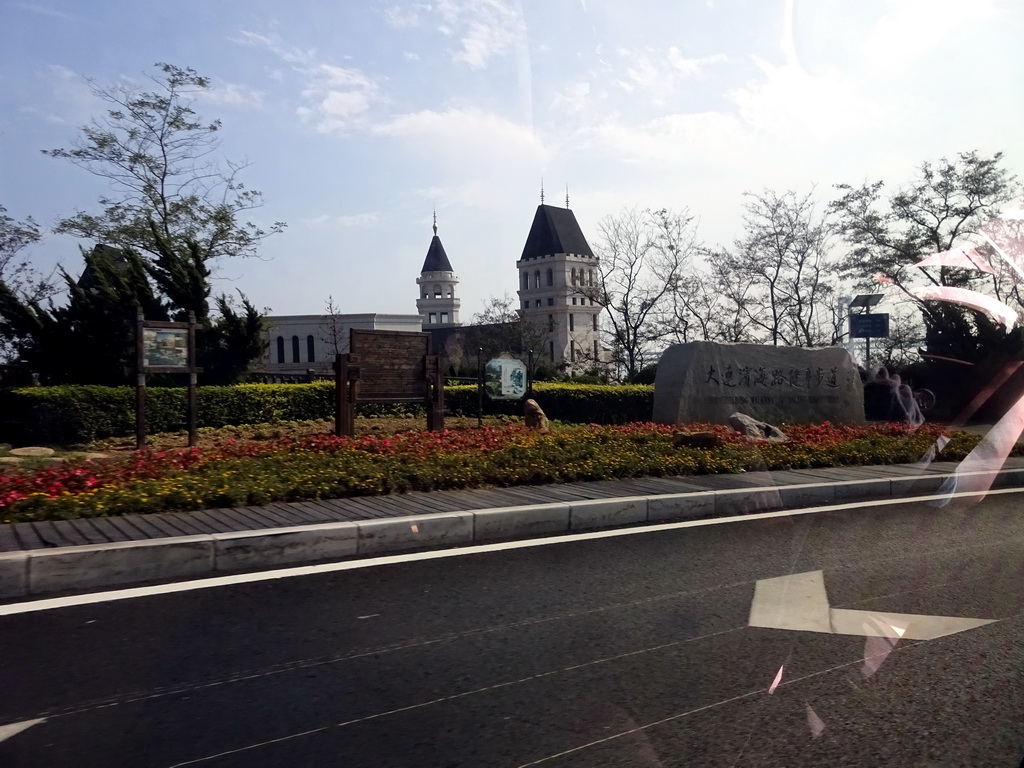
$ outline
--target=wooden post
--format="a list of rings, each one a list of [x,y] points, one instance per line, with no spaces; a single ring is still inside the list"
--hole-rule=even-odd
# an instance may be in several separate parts
[[[533,399],[533,388],[534,362],[534,354],[532,349],[528,350],[527,391],[527,399]]]
[[[197,397],[196,334],[196,318],[195,313],[190,311],[188,315],[188,342],[187,354],[188,376],[187,403],[188,441],[189,447],[195,447],[197,443],[197,412],[198,408]]]
[[[336,436],[342,436],[345,434],[343,417],[346,389],[347,387],[347,366],[343,366],[343,355],[340,353],[336,353],[333,367],[335,375],[335,390],[334,394],[335,406],[335,427],[334,432]]]
[[[484,394],[484,371],[482,357],[483,349],[481,346],[478,350],[478,427],[482,427],[483,406]]]
[[[440,360],[438,356],[428,355],[424,359],[426,386],[426,395],[425,402],[427,410],[427,427],[429,431],[440,431],[444,429],[444,413],[443,384],[440,367]]]
[[[358,385],[361,373],[358,365],[359,357],[350,353],[345,356],[345,362],[347,386],[347,393],[345,401],[344,415],[346,435],[355,436],[355,426],[356,406],[358,394]]]
[[[136,315],[136,446],[137,451],[146,446],[146,421],[145,417],[146,399],[146,376],[144,371],[145,361],[143,329],[144,317],[143,309],[138,305]]]

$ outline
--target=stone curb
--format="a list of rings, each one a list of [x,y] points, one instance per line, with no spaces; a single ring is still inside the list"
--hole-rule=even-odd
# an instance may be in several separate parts
[[[269,568],[414,549],[435,548],[647,523],[651,524],[890,498],[902,498],[935,493],[951,474],[928,474],[913,478],[870,479],[552,503],[268,529],[0,553],[0,598],[20,598],[65,590],[121,586],[145,581],[182,579],[253,568]],[[1024,468],[999,471],[991,488],[1024,487]]]

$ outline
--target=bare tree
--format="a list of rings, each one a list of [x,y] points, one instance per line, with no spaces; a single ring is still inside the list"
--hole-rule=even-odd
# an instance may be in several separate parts
[[[764,340],[774,345],[812,346],[835,344],[841,334],[836,322],[839,297],[837,268],[830,256],[834,229],[827,216],[818,214],[811,193],[801,196],[791,190],[780,195],[769,189],[760,194],[745,193],[745,236],[736,241],[732,250],[722,249],[711,254],[712,263],[721,263],[737,284],[750,287],[737,307]]]
[[[607,318],[606,333],[615,363],[622,366],[626,380],[631,380],[649,362],[663,339],[670,334],[673,296],[678,289],[684,272],[697,248],[694,220],[687,210],[675,212],[664,209],[656,211],[627,208],[616,216],[608,216],[598,224],[599,240],[595,252],[600,260],[600,279],[598,285],[584,289],[583,293],[604,307]]]
[[[694,267],[682,275],[672,295],[672,312],[669,324],[669,338],[678,343],[697,341],[713,341],[735,343],[756,341],[756,336],[747,309],[754,291],[753,282],[750,278],[735,273],[720,259],[715,258],[712,251],[703,251],[705,263]]]
[[[524,357],[531,349],[539,354],[545,347],[546,330],[530,319],[523,313],[515,310],[515,301],[507,292],[502,297],[492,296],[485,301],[483,309],[473,317],[473,332],[466,338],[474,349],[483,348],[485,355],[501,354],[505,352]]]
[[[323,320],[320,325],[320,340],[327,345],[334,355],[347,351],[346,337],[345,333],[346,329],[341,320],[340,308],[333,302],[333,296],[329,295],[324,307],[325,313]]]

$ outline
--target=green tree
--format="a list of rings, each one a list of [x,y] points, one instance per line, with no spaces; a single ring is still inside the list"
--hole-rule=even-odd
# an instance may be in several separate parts
[[[921,284],[989,291],[984,274],[949,266],[922,268],[913,266],[925,256],[948,250],[981,230],[982,226],[1021,191],[1016,179],[1004,165],[1002,152],[987,157],[973,151],[921,165],[914,179],[887,195],[883,181],[877,181],[860,186],[838,185],[841,196],[829,206],[838,218],[839,232],[851,248],[842,265],[842,273],[862,287],[873,286],[878,279],[894,285],[920,306],[925,329],[925,342],[929,352],[970,362],[1001,352],[1002,345],[1013,340],[1001,328],[977,311],[944,302],[915,300],[910,294],[911,288]]]
[[[284,222],[275,222],[266,230],[242,219],[246,212],[262,206],[262,193],[246,188],[237,178],[246,165],[219,156],[221,121],[204,122],[195,111],[193,95],[211,89],[211,81],[191,69],[162,63],[155,65],[160,74],[150,79],[156,87],[152,92],[121,84],[109,88],[90,81],[93,93],[110,107],[104,116],[84,125],[73,147],[42,150],[49,156],[68,160],[110,183],[110,192],[99,198],[100,213],[79,212],[58,222],[55,231],[120,247],[130,247],[159,258],[166,247],[178,253],[188,248],[204,263],[222,257],[255,256],[263,239],[284,229]]]
[[[66,159],[109,182],[110,191],[99,198],[100,213],[80,211],[58,223],[55,231],[101,242],[86,258],[86,268],[79,280],[62,271],[69,295],[67,306],[44,308],[36,297],[21,297],[7,284],[0,293],[0,331],[47,380],[57,382],[121,383],[131,368],[133,354],[122,334],[134,332],[135,306],[142,306],[147,319],[185,321],[191,312],[200,324],[197,352],[205,383],[231,383],[263,352],[261,315],[242,294],[238,306],[225,296],[211,297],[212,262],[220,258],[254,256],[264,238],[281,231],[285,224],[277,222],[265,230],[243,219],[245,212],[261,205],[261,193],[246,189],[237,178],[244,165],[219,158],[219,121],[203,122],[192,108],[194,95],[211,87],[210,81],[193,70],[158,63],[153,92],[123,85],[107,88],[92,83],[93,92],[110,107],[104,116],[85,125],[72,149],[43,150],[49,156]],[[90,364],[88,352],[95,352],[95,364]]]

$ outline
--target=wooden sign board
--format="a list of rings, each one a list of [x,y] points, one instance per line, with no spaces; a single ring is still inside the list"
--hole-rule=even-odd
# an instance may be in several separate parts
[[[336,379],[335,392],[336,399],[335,432],[339,435],[354,435],[355,407],[357,403],[417,402],[426,405],[428,429],[439,430],[444,428],[443,382],[438,357],[431,355],[430,335],[425,333],[381,331],[350,329],[350,354],[337,354],[335,366]]]
[[[428,383],[425,360],[430,354],[430,338],[428,334],[409,332],[397,332],[350,329],[350,349],[352,356],[358,359],[359,375],[358,402],[383,402],[422,401],[426,396]]]

